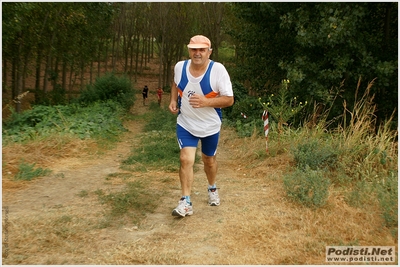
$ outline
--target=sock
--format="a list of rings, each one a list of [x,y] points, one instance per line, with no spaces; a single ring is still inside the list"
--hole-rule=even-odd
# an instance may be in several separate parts
[[[216,189],[216,184],[212,185],[208,185],[208,190],[209,190],[216,191],[211,189]]]
[[[190,204],[191,204],[190,196],[182,196],[182,198],[185,198],[187,203]]]

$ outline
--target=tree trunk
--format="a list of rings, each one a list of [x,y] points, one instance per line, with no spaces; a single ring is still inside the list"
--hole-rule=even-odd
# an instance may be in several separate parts
[[[7,66],[8,61],[7,60],[3,58],[3,69],[2,76],[3,74],[2,87],[2,92],[3,94],[6,93],[7,90],[6,90],[8,79],[7,74],[7,70],[8,64]]]
[[[64,60],[62,64],[62,89],[66,90],[67,88],[67,63],[64,58]]]
[[[134,51],[132,48],[130,51],[130,62],[129,77],[130,81],[132,81],[133,69],[133,60],[134,62],[133,57]]]
[[[48,74],[48,69],[50,68],[51,56],[49,53],[47,56],[47,59],[45,65],[43,81],[43,94],[45,95],[47,92]]]
[[[36,61],[36,69],[35,86],[35,98],[36,100],[38,95],[36,91],[40,90],[40,85],[41,71],[42,59],[42,55],[38,48],[38,51]]]
[[[94,66],[93,68],[94,64],[93,60],[91,60],[90,65],[90,75],[89,84],[92,84],[93,72]]]
[[[84,88],[85,83],[84,78],[85,80],[84,76],[85,68],[83,59],[81,59],[80,66],[80,89],[83,90]]]
[[[101,57],[102,43],[99,43],[98,56],[97,55],[98,66],[98,70],[97,77],[100,77],[101,69]]]
[[[108,48],[108,43],[106,43],[105,52],[105,73],[107,73],[108,69],[108,60],[109,62],[108,50],[109,46]]]
[[[136,39],[137,45],[136,43],[136,47],[135,51],[136,49],[135,59],[136,63],[135,61],[135,74],[134,78],[135,76],[134,82],[137,82],[138,66],[140,45],[139,39],[140,41],[140,35],[138,34]]]
[[[58,81],[59,73],[59,58],[58,56],[55,60],[54,67],[54,71],[52,76],[53,90],[56,90],[57,85]]]

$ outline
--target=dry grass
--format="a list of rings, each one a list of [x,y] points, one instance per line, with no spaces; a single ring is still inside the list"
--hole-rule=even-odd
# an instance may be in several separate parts
[[[18,143],[5,146],[2,149],[2,156],[3,166],[2,170],[3,184],[3,190],[6,189],[17,188],[26,184],[27,183],[22,183],[13,181],[15,175],[18,171],[18,167],[22,160],[31,164],[36,163],[36,165],[44,168],[48,168],[52,169],[53,166],[63,159],[84,157],[86,158],[92,154],[100,151],[97,144],[92,140],[82,140],[74,138],[57,136],[53,138],[49,138],[45,140],[38,140],[25,144]]]

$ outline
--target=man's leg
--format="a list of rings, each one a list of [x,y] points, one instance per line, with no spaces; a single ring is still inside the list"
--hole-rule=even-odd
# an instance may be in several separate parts
[[[180,199],[178,207],[173,210],[172,215],[185,217],[187,215],[193,215],[193,209],[192,204],[190,198],[191,190],[194,178],[194,173],[193,168],[195,160],[195,156],[198,142],[198,138],[192,135],[184,129],[181,126],[177,125],[177,133],[178,143],[180,147],[180,164],[179,175],[181,184],[182,198]]]
[[[219,133],[202,139],[202,158],[204,165],[204,169],[208,182],[208,193],[209,199],[208,203],[212,206],[219,206],[220,202],[218,191],[216,187],[216,179],[218,168],[216,157],[216,153],[219,140]]]
[[[216,178],[218,167],[216,156],[208,156],[203,153],[202,155],[202,159],[204,164],[204,169],[209,185],[214,185],[216,182]]]
[[[194,176],[193,168],[195,159],[196,147],[185,147],[181,149],[180,154],[180,164],[179,175],[181,184],[182,196],[190,196],[191,192],[192,184],[193,184]]]

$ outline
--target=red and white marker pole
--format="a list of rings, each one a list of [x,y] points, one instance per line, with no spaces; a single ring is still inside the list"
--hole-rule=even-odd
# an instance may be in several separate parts
[[[264,122],[264,129],[266,141],[266,150],[267,154],[269,152],[268,149],[268,136],[269,128],[268,115],[268,111],[266,110],[264,110],[262,117],[262,118]]]

